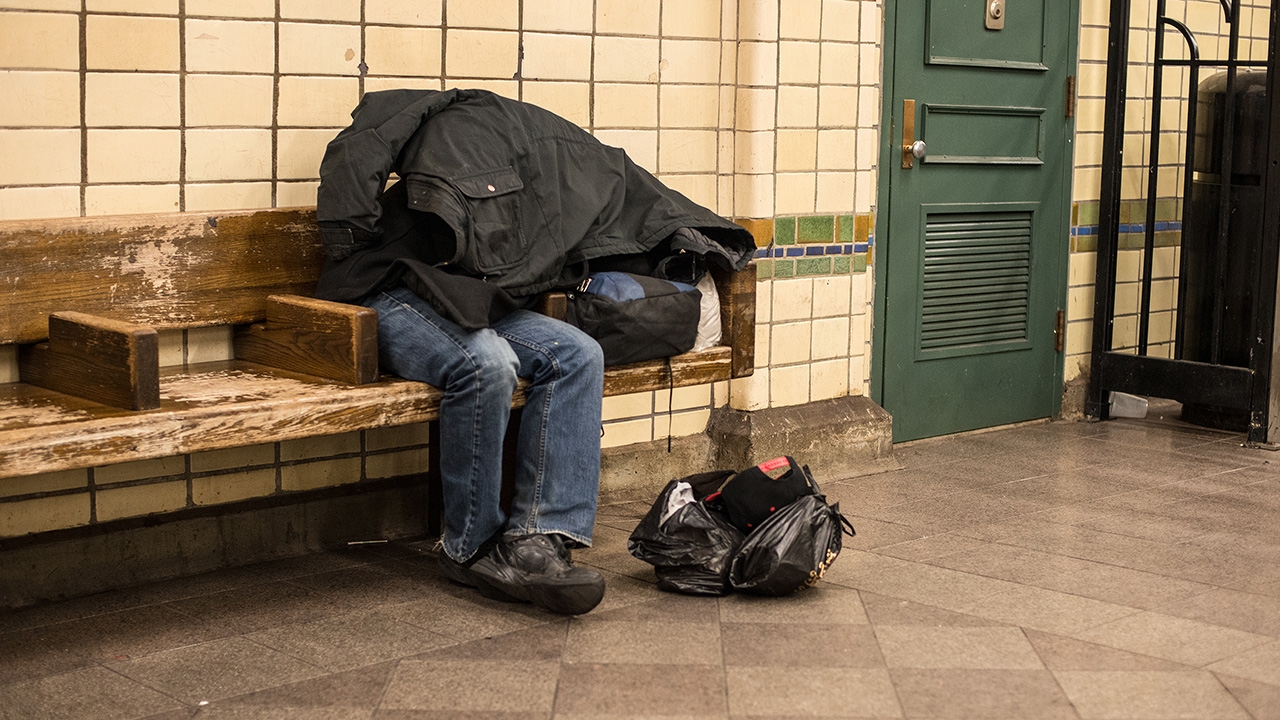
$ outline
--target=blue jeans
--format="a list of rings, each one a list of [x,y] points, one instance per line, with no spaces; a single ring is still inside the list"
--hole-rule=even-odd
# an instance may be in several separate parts
[[[445,553],[460,563],[472,558],[482,543],[502,530],[509,534],[558,533],[585,545],[590,545],[598,497],[603,366],[601,346],[577,328],[531,311],[517,311],[487,329],[468,333],[405,288],[394,288],[367,298],[363,304],[377,310],[381,366],[398,376],[431,384],[442,390],[439,449],[443,484]],[[514,494],[509,518],[500,508],[503,444],[518,377],[531,380],[518,436]]]

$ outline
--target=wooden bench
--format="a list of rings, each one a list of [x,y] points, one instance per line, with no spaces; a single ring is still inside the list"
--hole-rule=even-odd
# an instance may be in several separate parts
[[[441,391],[426,384],[378,375],[376,313],[367,308],[309,299],[319,274],[323,252],[311,208],[206,214],[193,213],[9,222],[0,223],[0,346],[18,345],[19,382],[0,383],[0,484],[6,478],[437,420]],[[606,369],[605,396],[711,383],[751,374],[754,362],[755,267],[715,276],[721,298],[724,345],[671,358]],[[159,367],[158,331],[234,325],[234,360],[165,368]],[[438,456],[433,447],[428,460],[438,488]],[[524,403],[519,391],[513,405]]]

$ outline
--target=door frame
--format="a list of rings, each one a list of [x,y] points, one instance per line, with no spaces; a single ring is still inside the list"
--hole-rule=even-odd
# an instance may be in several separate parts
[[[880,146],[875,215],[875,242],[872,247],[874,279],[871,385],[871,399],[883,406],[884,393],[886,318],[888,275],[887,252],[880,252],[880,246],[889,236],[889,211],[892,189],[889,177],[902,156],[900,133],[894,122],[894,85],[896,58],[896,35],[899,4],[907,0],[885,0],[882,27],[881,56],[882,62]],[[1053,279],[1058,306],[1065,314],[1067,308],[1070,250],[1071,209],[1075,163],[1075,116],[1066,119],[1067,124],[1065,156],[1067,161],[1062,171],[1066,226],[1062,228],[1063,242],[1056,253],[1057,277]],[[1068,16],[1067,62],[1072,76],[1079,77],[1078,53],[1079,46],[1080,0],[1060,0],[1068,3]],[[1062,389],[1066,357],[1065,344],[1066,324],[1064,320],[1064,349],[1054,367],[1053,382],[1060,391],[1053,393],[1053,417],[1060,415],[1063,396]]]

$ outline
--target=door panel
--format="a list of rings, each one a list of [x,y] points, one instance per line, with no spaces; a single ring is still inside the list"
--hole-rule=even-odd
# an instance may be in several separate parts
[[[1004,107],[926,103],[923,105],[922,136],[928,136],[928,154],[923,160],[923,164],[1042,164],[1043,122],[1045,108]]]
[[[1070,73],[1074,32],[1067,32],[1074,17],[1069,0],[1021,0],[1010,2],[1003,30],[986,28],[986,3],[975,0],[930,0],[926,3],[897,3],[893,32],[892,143],[885,153],[883,178],[887,183],[887,226],[877,259],[885,264],[882,404],[894,417],[894,440],[899,441],[1051,416],[1061,398],[1061,356],[1054,347],[1055,320],[1064,294],[1069,208],[1070,124],[1064,116],[1066,77]],[[915,138],[925,142],[925,156],[902,168],[903,127],[906,120],[914,122]]]
[[[928,0],[925,19],[928,40],[926,63],[932,65],[961,65],[1000,68],[1045,69],[1045,4],[1039,0],[1015,0],[1016,4],[1005,13],[1005,27],[998,31],[987,30],[984,23],[986,2],[975,0]]]

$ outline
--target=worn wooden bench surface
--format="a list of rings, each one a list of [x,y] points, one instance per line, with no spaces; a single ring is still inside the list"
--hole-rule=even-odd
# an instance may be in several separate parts
[[[312,209],[287,209],[216,214],[173,214],[0,223],[0,345],[18,345],[22,381],[0,385],[0,479],[33,474],[436,420],[441,393],[430,385],[377,375],[376,316],[368,309],[309,299],[321,266],[322,252]],[[709,383],[749,375],[754,361],[754,266],[742,272],[715,277],[721,298],[725,345],[671,358],[606,369],[605,396]],[[159,369],[156,331],[236,324],[235,360]],[[524,404],[519,392],[512,404]]]

